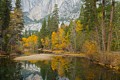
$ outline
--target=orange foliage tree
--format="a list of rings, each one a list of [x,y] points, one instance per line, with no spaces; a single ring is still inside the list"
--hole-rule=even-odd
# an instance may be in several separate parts
[[[26,48],[30,48],[34,50],[37,46],[37,44],[38,40],[37,42],[38,38],[36,35],[32,35],[27,38],[22,38],[23,46]]]
[[[65,35],[65,32],[63,28],[59,28],[58,32],[53,32],[52,35],[52,49],[66,49],[66,48],[69,44],[69,40],[68,35]]]
[[[89,40],[85,41],[84,45],[83,46],[84,51],[88,54],[92,54],[97,52],[98,48],[97,50],[97,45],[95,41],[87,41]]]
[[[50,47],[50,40],[48,36],[43,39],[41,39],[42,45],[45,47],[43,48],[49,49]]]

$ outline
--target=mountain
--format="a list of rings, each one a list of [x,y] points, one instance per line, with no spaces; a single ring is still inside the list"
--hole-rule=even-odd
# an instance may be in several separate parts
[[[22,0],[22,6],[23,12],[28,13],[28,14],[23,17],[31,19],[30,21],[40,21],[40,19],[42,19],[51,14],[54,9],[55,2],[56,3],[58,4],[59,12],[59,17],[61,21],[65,21],[64,20],[66,21],[70,19],[75,19],[79,17],[81,2],[81,0]]]
[[[61,5],[59,9],[59,12],[60,20],[66,20],[75,19],[79,17],[80,12],[81,0],[64,0],[64,1]]]
[[[34,21],[27,16],[29,13],[27,12],[22,13],[25,15],[23,15],[25,24],[29,24]]]

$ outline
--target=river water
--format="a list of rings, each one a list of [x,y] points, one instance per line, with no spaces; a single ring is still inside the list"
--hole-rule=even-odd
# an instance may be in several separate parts
[[[55,57],[51,60],[47,60],[37,61],[33,60],[25,61],[15,61],[11,59],[7,58],[0,58],[0,80],[120,80],[120,73],[115,71],[110,70],[106,68],[104,68],[98,65],[94,64],[87,60],[83,58],[67,57]]]

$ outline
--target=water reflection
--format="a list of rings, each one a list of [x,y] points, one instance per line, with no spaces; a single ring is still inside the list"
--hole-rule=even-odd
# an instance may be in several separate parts
[[[21,77],[20,71],[21,69],[21,64],[19,63],[17,63],[12,60],[8,58],[0,58],[0,80],[22,80]]]
[[[120,80],[120,74],[114,71],[109,70],[107,69],[94,64],[93,64],[87,60],[83,58],[79,58],[67,57],[69,58],[61,57],[55,57],[50,61],[37,61],[29,60],[31,61],[14,62],[13,60],[6,58],[0,58],[0,80]]]
[[[32,64],[28,62],[22,62],[22,67],[21,71],[22,79],[25,80],[43,80],[40,73],[40,68],[38,67],[34,64]]]
[[[85,59],[73,58],[72,62],[72,66],[74,66],[74,68],[70,70],[71,74],[70,72],[71,76],[70,74],[70,80],[76,79],[77,80],[120,80],[120,74],[115,72],[116,71],[112,71],[106,68],[104,68],[100,66],[93,64],[87,60]]]

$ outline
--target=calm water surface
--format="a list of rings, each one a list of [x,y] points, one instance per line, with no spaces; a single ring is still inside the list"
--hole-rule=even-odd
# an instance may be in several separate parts
[[[10,59],[6,58],[0,58],[0,80],[120,80],[120,73],[115,72],[99,66],[91,63],[87,60],[83,58],[76,58],[68,57],[70,58],[60,57],[55,57],[51,60],[47,61],[36,61],[32,60],[28,61],[24,61],[16,62]]]

